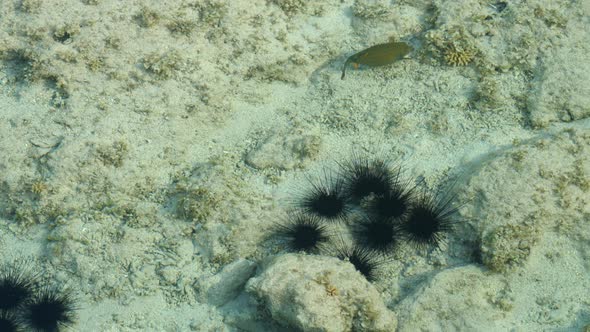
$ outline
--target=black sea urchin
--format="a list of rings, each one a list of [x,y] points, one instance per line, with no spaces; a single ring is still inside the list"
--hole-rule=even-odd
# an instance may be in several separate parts
[[[394,182],[394,177],[388,162],[382,159],[370,159],[356,156],[349,162],[341,165],[342,171],[342,175],[345,180],[345,187],[347,195],[356,203],[372,195],[380,196],[389,193]]]
[[[19,323],[17,319],[13,313],[9,312],[0,311],[0,331],[5,332],[15,332],[22,331],[22,328]]]
[[[408,180],[401,179],[400,170],[398,169],[392,181],[391,188],[389,191],[381,195],[375,196],[366,202],[366,207],[369,212],[381,217],[399,219],[405,216],[410,209],[415,199],[414,193],[416,186],[411,184]]]
[[[324,173],[324,176],[316,181],[310,180],[311,188],[304,193],[297,203],[297,206],[304,212],[310,215],[316,216],[329,221],[338,221],[342,220],[349,214],[350,210],[349,200],[344,191],[343,180],[339,177],[334,177],[328,173]]]
[[[275,225],[274,235],[284,240],[289,250],[294,251],[304,251],[309,253],[318,251],[329,239],[328,233],[326,227],[318,217],[313,216],[300,213],[294,213],[289,216],[288,220],[284,223]]]
[[[14,310],[31,296],[35,288],[36,276],[29,273],[24,269],[26,262],[23,261],[19,263],[7,264],[0,267],[0,311],[7,311]]]
[[[373,250],[385,254],[390,253],[398,247],[401,239],[399,227],[397,221],[393,218],[387,218],[371,216],[364,216],[357,220],[352,226],[352,235],[358,245],[369,250]]]
[[[33,331],[42,332],[57,332],[62,328],[70,326],[74,323],[76,306],[75,307],[72,295],[66,290],[53,287],[44,287],[21,307],[22,312],[21,317],[22,322]]]
[[[339,259],[346,260],[352,264],[367,280],[371,282],[376,280],[379,266],[385,263],[383,256],[379,255],[374,251],[357,245],[349,246],[343,244],[336,248],[336,255]]]
[[[451,204],[454,197],[452,195],[441,198],[424,193],[422,193],[413,206],[407,217],[403,220],[400,226],[405,238],[410,242],[410,244],[420,250],[424,250],[428,247],[432,247],[439,248],[445,234],[453,229],[454,223],[452,216],[458,210]]]

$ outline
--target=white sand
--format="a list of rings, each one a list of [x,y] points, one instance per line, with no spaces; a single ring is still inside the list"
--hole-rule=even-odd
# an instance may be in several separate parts
[[[403,163],[408,177],[423,178],[427,189],[454,182],[460,205],[460,226],[451,234],[443,251],[424,255],[408,250],[386,266],[375,286],[387,308],[397,316],[398,330],[536,331],[540,330],[575,331],[590,327],[590,45],[590,2],[561,0],[511,1],[505,9],[486,1],[309,1],[303,0],[207,1],[24,0],[0,2],[0,242],[4,262],[34,256],[38,270],[77,291],[79,304],[77,331],[255,331],[279,329],[263,304],[246,291],[220,299],[207,292],[224,285],[240,290],[252,275],[244,267],[235,279],[214,274],[242,257],[257,264],[280,249],[265,240],[270,226],[282,218],[294,193],[306,185],[306,177],[349,157],[353,149],[367,149]],[[364,70],[348,69],[345,81],[340,79],[340,68],[347,56],[372,45],[398,39],[408,40],[417,47],[410,57],[392,65]],[[457,56],[468,63],[452,66]]]

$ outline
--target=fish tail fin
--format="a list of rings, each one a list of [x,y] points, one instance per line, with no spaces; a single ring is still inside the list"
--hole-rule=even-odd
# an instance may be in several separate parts
[[[342,68],[342,71],[341,80],[344,80],[345,76],[346,67],[348,66],[349,62],[349,60],[346,60]]]

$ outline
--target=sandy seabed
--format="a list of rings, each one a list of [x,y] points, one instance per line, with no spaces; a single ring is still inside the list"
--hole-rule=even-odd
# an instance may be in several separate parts
[[[497,1],[272,0],[228,1],[3,0],[0,4],[0,248],[4,265],[24,260],[51,282],[71,289],[76,294],[77,318],[73,331],[590,331],[590,21],[590,2],[565,0]],[[427,190],[443,195],[450,189],[458,207],[457,224],[440,251],[403,250],[384,266],[375,282],[369,283],[348,263],[323,255],[288,254],[268,236],[274,223],[283,220],[298,192],[315,176],[350,158],[356,152],[388,158],[403,166],[403,175]],[[372,45],[401,40],[414,46],[407,58],[383,67],[348,69],[346,79],[339,78],[345,58]]]

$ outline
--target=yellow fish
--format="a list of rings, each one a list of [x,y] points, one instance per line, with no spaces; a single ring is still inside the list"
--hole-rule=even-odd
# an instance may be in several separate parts
[[[403,58],[412,51],[412,47],[408,44],[404,42],[393,42],[389,43],[381,44],[370,47],[351,56],[346,60],[343,66],[341,79],[344,79],[346,67],[350,64],[356,69],[361,65],[366,65],[371,67],[387,65]]]

